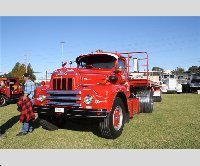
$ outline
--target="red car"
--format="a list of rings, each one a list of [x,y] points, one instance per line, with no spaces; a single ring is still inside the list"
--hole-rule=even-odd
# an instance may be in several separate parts
[[[17,101],[22,94],[23,90],[22,92],[22,87],[20,86],[18,77],[0,77],[0,107],[5,106],[7,104],[12,101]]]

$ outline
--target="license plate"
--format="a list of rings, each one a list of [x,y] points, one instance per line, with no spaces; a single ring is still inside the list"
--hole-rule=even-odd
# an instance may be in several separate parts
[[[55,112],[59,112],[64,113],[64,108],[55,108]]]

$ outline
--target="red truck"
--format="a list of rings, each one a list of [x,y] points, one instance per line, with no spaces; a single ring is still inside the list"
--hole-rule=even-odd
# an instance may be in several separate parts
[[[0,107],[4,106],[9,102],[13,101],[17,101],[22,94],[23,93],[22,88],[19,83],[19,78],[17,77],[0,77]]]
[[[51,77],[50,84],[38,87],[35,92],[34,103],[34,112],[38,113],[38,117],[42,119],[41,123],[42,127],[49,130],[53,130],[55,124],[57,125],[62,122],[63,119],[70,118],[94,118],[98,123],[99,132],[103,138],[115,139],[121,135],[125,122],[128,122],[133,115],[141,112],[146,113],[151,113],[153,110],[153,94],[161,89],[155,86],[153,82],[148,79],[148,54],[145,52],[129,52],[125,53],[109,52],[104,52],[98,51],[98,52],[82,55],[76,58],[77,68],[69,68],[63,67],[54,71]],[[146,71],[143,71],[144,77],[142,78],[131,78],[130,73],[141,73],[138,71],[130,72],[131,67],[130,63],[134,60],[133,55],[141,55],[145,55],[145,57],[137,60],[144,60]]]

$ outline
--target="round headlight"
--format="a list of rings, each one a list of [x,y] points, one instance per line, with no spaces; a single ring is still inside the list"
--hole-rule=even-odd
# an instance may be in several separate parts
[[[86,104],[91,104],[92,102],[92,96],[91,95],[87,95],[86,97],[85,95],[84,102]]]
[[[38,100],[40,100],[42,102],[45,100],[46,96],[42,95],[39,95]]]

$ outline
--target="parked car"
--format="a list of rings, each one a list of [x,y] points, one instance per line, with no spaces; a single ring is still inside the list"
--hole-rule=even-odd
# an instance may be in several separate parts
[[[18,77],[0,77],[0,107],[3,106],[4,106],[9,102],[13,101],[17,101],[22,94],[23,93],[22,88],[19,83],[19,81]]]
[[[178,82],[176,75],[172,74],[164,74],[162,77],[162,82],[161,91],[164,93],[182,93],[182,85],[179,83]]]
[[[182,92],[187,93],[188,91],[188,75],[184,74],[186,75],[183,74],[182,75],[178,75],[177,77],[178,81],[178,83],[182,85]]]
[[[197,74],[191,74],[188,79],[188,88],[189,92],[197,92],[195,91],[200,90],[200,73],[195,73]]]

